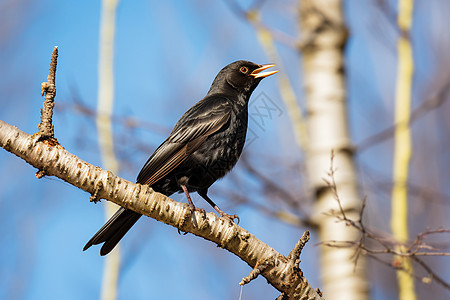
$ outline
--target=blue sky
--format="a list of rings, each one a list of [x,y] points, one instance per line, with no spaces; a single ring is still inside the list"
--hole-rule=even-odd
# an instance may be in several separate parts
[[[214,77],[222,67],[235,60],[244,59],[262,63],[269,63],[251,26],[235,15],[224,1],[121,1],[117,13],[115,51],[115,115],[128,116],[160,125],[162,130],[129,130],[118,124],[113,125],[119,141],[131,142],[129,147],[116,146],[119,157],[125,163],[119,175],[133,181],[139,168],[183,113],[206,93]],[[98,253],[98,247],[82,253],[83,245],[104,222],[102,204],[90,204],[88,194],[54,178],[36,179],[34,169],[9,153],[0,150],[0,244],[0,299],[95,299],[99,297],[103,260]],[[95,122],[83,115],[66,109],[75,99],[92,108],[96,108],[100,1],[46,1],[39,2],[19,1],[1,13],[8,30],[0,38],[0,65],[3,93],[0,119],[12,124],[29,133],[36,132],[42,99],[39,95],[41,82],[46,80],[53,45],[59,45],[57,79],[57,102],[60,108],[55,110],[54,122],[56,137],[67,150],[94,164],[101,165],[96,139]],[[240,280],[250,272],[250,268],[236,257],[208,242],[189,235],[178,235],[176,229],[143,217],[123,241],[123,268],[119,282],[119,299],[238,299]],[[374,5],[352,0],[346,1],[345,10],[350,28],[350,39],[346,50],[348,78],[350,127],[356,142],[391,125],[396,63],[395,32]],[[254,94],[253,100],[262,92],[285,112],[269,120],[263,130],[250,120],[250,127],[259,138],[245,149],[259,165],[261,171],[273,178],[286,173],[288,166],[301,164],[302,158],[295,145],[288,117],[279,95],[275,76],[262,81]],[[414,103],[418,104],[434,90],[441,88],[443,83],[433,77],[444,72],[443,62],[449,62],[444,50],[450,39],[442,30],[445,19],[442,7],[435,3],[428,5],[418,3],[417,22],[414,29],[417,69],[415,77]],[[228,189],[240,193],[258,184],[237,166],[233,172],[245,180],[242,188],[231,177],[217,182],[210,193],[223,209],[240,216],[242,226],[283,254],[288,254],[304,230],[266,216],[248,206],[227,204],[226,199],[220,192]],[[264,23],[296,38],[298,34],[295,1],[267,1],[261,12]],[[373,169],[390,179],[391,145],[387,142],[372,148],[358,156],[365,175]],[[302,106],[301,60],[296,51],[282,44],[276,44],[284,65]],[[314,236],[303,252],[302,269],[313,286],[320,286],[316,240]],[[274,299],[279,294],[260,277],[244,288],[244,299]],[[396,291],[374,286],[374,295],[384,300]],[[443,125],[432,123],[443,116],[437,114],[422,122],[435,132]],[[378,193],[370,190],[375,175],[370,174],[361,181],[370,196]],[[442,169],[450,164],[448,156],[438,151],[440,143],[430,140],[438,145],[435,155],[443,164]],[[388,205],[386,196],[370,207],[383,212]],[[304,182],[300,177],[286,186],[296,193]],[[209,210],[208,204],[195,194],[194,203]],[[256,202],[273,205],[259,195],[252,195]],[[433,208],[443,214],[448,214],[448,206]],[[136,145],[146,145],[151,151],[140,151]],[[374,224],[383,223],[383,218],[374,216]],[[175,200],[186,201],[183,197],[174,194]],[[382,269],[390,274],[386,278],[394,278],[392,272]],[[423,178],[418,175],[414,179],[419,183]],[[442,192],[450,191],[441,185]]]

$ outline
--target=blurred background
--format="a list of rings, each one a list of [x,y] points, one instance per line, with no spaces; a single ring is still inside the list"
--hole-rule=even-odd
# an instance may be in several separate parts
[[[218,71],[227,64],[242,59],[262,64],[272,62],[258,38],[258,29],[243,12],[252,10],[259,13],[261,23],[273,33],[278,57],[278,70],[287,76],[299,106],[305,109],[301,55],[297,46],[301,38],[299,23],[299,1],[136,1],[120,1],[117,7],[114,43],[114,107],[112,120],[115,155],[119,163],[119,176],[133,181],[148,157],[167,136],[175,123],[185,111],[204,96]],[[102,165],[95,121],[98,92],[99,37],[101,1],[0,0],[0,68],[1,76],[0,119],[30,134],[37,131],[43,99],[40,95],[41,82],[46,81],[53,46],[60,47],[56,80],[57,94],[54,115],[55,137],[68,151],[95,165]],[[99,246],[82,253],[83,246],[105,221],[103,201],[95,205],[88,201],[90,195],[56,178],[48,177],[38,180],[35,176],[36,170],[8,152],[0,150],[0,299],[99,299],[105,258],[99,256]],[[318,242],[314,229],[305,225],[312,204],[305,172],[305,156],[298,148],[287,109],[281,98],[277,74],[262,81],[253,94],[249,107],[249,131],[243,157],[232,172],[210,189],[210,196],[226,212],[239,215],[241,226],[286,256],[306,229],[312,230],[312,239],[303,250],[301,268],[313,287],[321,287]],[[394,104],[397,63],[396,41],[399,33],[396,23],[397,1],[385,0],[355,1],[343,1],[343,10],[349,33],[345,51],[348,122],[355,149],[361,199],[367,196],[366,223],[377,232],[388,236],[392,179]],[[409,182],[409,217],[411,238],[428,229],[449,228],[450,169],[449,138],[450,37],[448,33],[450,1],[416,1],[411,34],[415,65],[412,93],[412,110],[416,112],[411,124],[413,146]],[[142,218],[121,242],[121,265],[117,287],[118,299],[238,299],[240,291],[238,284],[252,269],[239,259],[209,242],[190,235],[179,235],[176,229],[148,218]],[[397,299],[396,271],[389,263],[390,259],[382,257],[386,264],[368,258],[368,277],[372,299]],[[274,299],[280,294],[261,277],[244,287],[242,299]],[[415,285],[419,299],[450,299],[450,291],[436,281],[426,284],[418,280]],[[424,260],[441,278],[450,278],[450,259],[439,256]],[[449,233],[436,235],[426,241],[448,252]],[[195,205],[213,211],[205,201],[194,193]],[[174,200],[185,202],[184,195],[172,195]],[[428,275],[418,269],[418,277]]]

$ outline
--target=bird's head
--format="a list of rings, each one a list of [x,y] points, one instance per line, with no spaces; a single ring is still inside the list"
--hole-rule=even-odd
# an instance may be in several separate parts
[[[232,63],[223,68],[218,74],[214,80],[211,87],[210,92],[232,91],[233,90],[239,93],[242,93],[249,97],[262,79],[278,72],[279,71],[274,71],[262,72],[265,70],[276,65],[274,64],[259,65],[249,61],[240,60]]]

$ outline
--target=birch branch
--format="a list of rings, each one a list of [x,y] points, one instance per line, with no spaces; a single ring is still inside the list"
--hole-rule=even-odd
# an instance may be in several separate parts
[[[91,194],[90,199],[94,201],[104,199],[177,228],[184,232],[189,232],[212,242],[236,255],[254,269],[246,278],[251,280],[262,274],[273,287],[282,293],[279,299],[322,299],[320,292],[314,290],[303,275],[299,266],[301,249],[309,237],[309,232],[305,233],[290,255],[286,257],[258,239],[247,231],[228,219],[220,218],[213,213],[192,212],[187,204],[177,202],[155,191],[147,185],[136,184],[115,175],[111,172],[90,164],[67,151],[53,138],[41,139],[39,133],[32,135],[26,133],[14,126],[0,120],[0,147],[14,154],[39,170],[39,178],[45,175],[58,177],[66,182]],[[53,105],[48,109],[52,113]],[[52,129],[51,119],[49,123]]]
[[[159,193],[153,191],[149,186],[133,183],[117,176],[110,172],[90,164],[65,150],[60,144],[53,144],[46,140],[42,141],[37,141],[30,135],[9,124],[0,120],[0,146],[6,150],[21,158],[34,167],[44,171],[47,176],[55,176],[95,196],[96,199],[104,199],[177,228],[185,232],[189,232],[212,242],[236,255],[253,268],[265,261],[272,261],[270,265],[261,272],[271,285],[281,292],[290,295],[295,292],[305,294],[311,299],[321,299],[318,293],[310,286],[305,277],[292,267],[291,259],[289,259],[258,239],[247,231],[234,223],[211,213],[191,212],[187,204],[177,202]]]

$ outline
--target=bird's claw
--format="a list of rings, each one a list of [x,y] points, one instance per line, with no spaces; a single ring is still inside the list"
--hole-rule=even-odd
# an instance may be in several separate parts
[[[200,208],[196,207],[195,210],[196,211],[200,212],[203,216],[204,214],[205,216],[206,212],[203,208]]]
[[[199,208],[194,206],[194,207],[189,206],[191,213],[194,213],[195,211],[199,212],[204,215],[206,214],[206,212],[203,208]]]
[[[221,216],[231,221],[237,225],[239,224],[240,220],[240,218],[236,215],[229,215],[225,213],[224,212]],[[237,222],[233,221],[236,219],[237,219]]]
[[[206,211],[202,208],[198,208],[194,206],[194,207],[189,206],[192,218],[194,221],[194,217],[193,215],[195,211],[199,212],[204,215],[206,215]],[[183,235],[185,235],[189,232],[184,232],[178,228],[177,227],[178,234]]]
[[[184,232],[179,229],[181,228],[177,228],[178,234],[181,235],[185,235],[189,232]]]

